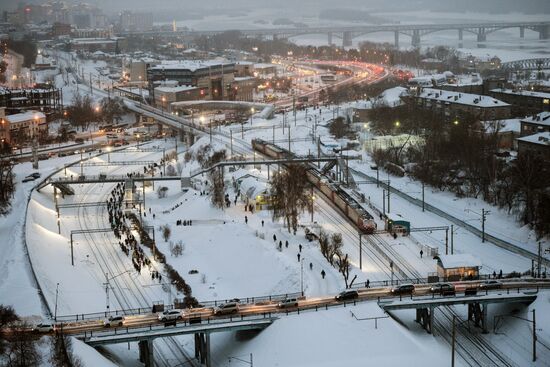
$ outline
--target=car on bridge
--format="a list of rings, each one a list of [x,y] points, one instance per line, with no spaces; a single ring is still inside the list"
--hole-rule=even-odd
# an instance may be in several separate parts
[[[354,299],[358,298],[358,292],[355,290],[345,290],[338,294],[335,298],[336,301],[342,301]]]
[[[502,283],[500,281],[496,280],[486,280],[478,285],[478,287],[480,290],[484,290],[499,289],[502,287]]]
[[[181,320],[182,318],[182,314],[181,310],[173,309],[175,310],[167,310],[163,312],[158,314],[158,320],[163,322],[175,320]]]
[[[430,287],[430,292],[435,294],[438,293],[441,295],[454,295],[455,293],[455,287],[453,284],[449,283],[436,283]]]
[[[415,288],[413,284],[401,284],[403,285],[399,285],[391,289],[391,293],[396,295],[411,294],[411,295],[415,292]]]
[[[49,333],[54,331],[55,327],[55,326],[52,322],[46,321],[33,326],[32,331],[34,332]]]
[[[298,307],[298,300],[295,298],[287,298],[285,299],[280,301],[277,305],[278,308],[287,308]]]
[[[236,302],[227,302],[229,303],[222,304],[215,308],[214,311],[214,315],[221,315],[237,313],[239,310],[239,304]]]
[[[116,315],[118,316],[111,316],[105,319],[103,322],[104,327],[118,326],[122,326],[124,323],[125,317],[120,315]]]

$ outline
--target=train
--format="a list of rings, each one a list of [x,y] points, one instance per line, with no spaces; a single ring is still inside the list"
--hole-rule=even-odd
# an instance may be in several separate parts
[[[314,186],[331,202],[342,211],[345,215],[362,233],[369,234],[373,234],[376,229],[376,223],[372,215],[360,205],[358,201],[350,195],[337,184],[324,175],[315,165],[311,163],[307,165],[307,180]],[[267,156],[272,159],[289,159],[295,155],[285,149],[261,139],[252,139],[252,145],[253,149]]]

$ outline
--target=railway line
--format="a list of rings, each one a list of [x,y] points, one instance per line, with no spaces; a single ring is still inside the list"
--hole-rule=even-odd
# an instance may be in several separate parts
[[[152,303],[150,298],[144,293],[142,285],[131,274],[124,274],[127,270],[123,264],[128,263],[128,259],[124,258],[118,248],[113,245],[114,234],[84,234],[84,238],[88,244],[103,274],[97,274],[100,281],[105,273],[111,276],[119,274],[123,275],[109,281],[110,288],[119,306],[124,309],[139,307],[150,307]],[[171,366],[169,361],[172,357],[178,360],[186,360],[190,365],[194,365],[194,360],[190,358],[181,345],[173,338],[164,338],[155,345],[155,354],[157,355],[156,364],[160,366]],[[81,229],[90,229],[91,222],[95,228],[108,228],[110,224],[106,222],[105,207],[95,207],[95,213],[88,208],[79,208],[77,214],[77,221]],[[106,189],[105,184],[95,184],[87,187],[79,202],[82,203],[86,202],[92,192],[99,193],[99,201],[107,200],[110,190]],[[125,289],[131,293],[132,297],[127,296]],[[98,197],[91,200],[98,201]],[[133,270],[129,263],[128,268]]]

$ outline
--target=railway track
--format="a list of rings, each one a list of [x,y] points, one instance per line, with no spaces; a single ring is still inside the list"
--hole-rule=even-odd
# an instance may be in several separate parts
[[[469,327],[465,326],[459,322],[455,322],[455,328],[456,332],[455,337],[455,345],[457,353],[468,366],[477,367],[514,367],[517,366],[503,356],[503,354],[483,337],[476,333],[472,333]],[[439,307],[438,310],[434,315],[434,329],[437,335],[441,335],[451,346],[452,340],[452,329],[453,315],[459,320],[461,320],[451,306]]]
[[[127,270],[122,264],[129,261],[123,257],[117,247],[113,246],[113,241],[114,235],[110,233],[98,235],[101,239],[96,239],[94,234],[85,234],[84,238],[90,244],[90,248],[100,267],[102,273],[99,277],[100,281],[104,274],[108,272],[111,276],[123,273]],[[110,281],[111,290],[117,302],[122,309],[128,309],[136,307],[150,307],[152,303],[150,298],[144,293],[142,285],[130,275],[126,274]],[[159,366],[171,366],[169,360],[174,359],[178,361],[184,360],[189,365],[195,365],[194,360],[188,355],[180,344],[173,338],[162,338],[161,343],[157,342],[155,346],[155,363]],[[95,213],[90,213],[87,208],[79,208],[77,217],[79,226],[83,229],[90,229],[90,223],[95,223],[96,228],[105,228],[110,226],[106,220],[105,207],[96,207]],[[80,201],[81,203],[85,202],[90,192],[94,191],[95,185],[90,185]],[[105,201],[109,194],[110,190],[104,191],[104,184],[99,184],[103,190],[96,190],[102,193],[100,199]],[[123,287],[131,292],[133,299],[125,294]],[[129,263],[128,268],[133,270]]]

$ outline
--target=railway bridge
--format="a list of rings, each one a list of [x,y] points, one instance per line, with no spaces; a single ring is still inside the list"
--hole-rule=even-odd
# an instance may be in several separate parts
[[[341,39],[344,47],[351,46],[353,38],[372,33],[387,32],[394,33],[395,46],[399,47],[400,35],[405,35],[411,38],[412,46],[420,46],[421,37],[428,34],[443,31],[457,31],[458,40],[462,41],[465,32],[475,34],[478,42],[486,42],[488,34],[504,29],[517,28],[519,32],[519,37],[524,38],[526,29],[537,32],[540,39],[550,39],[550,22],[486,22],[464,23],[416,24],[397,24],[375,25],[347,26],[308,27],[292,28],[248,29],[238,30],[243,36],[259,38],[284,39],[301,35],[320,34],[326,34],[328,38],[328,43],[333,44],[334,37]],[[201,36],[213,36],[230,30],[187,30],[167,31],[156,30],[141,32],[120,32],[120,36],[146,36],[172,38],[193,38]]]

